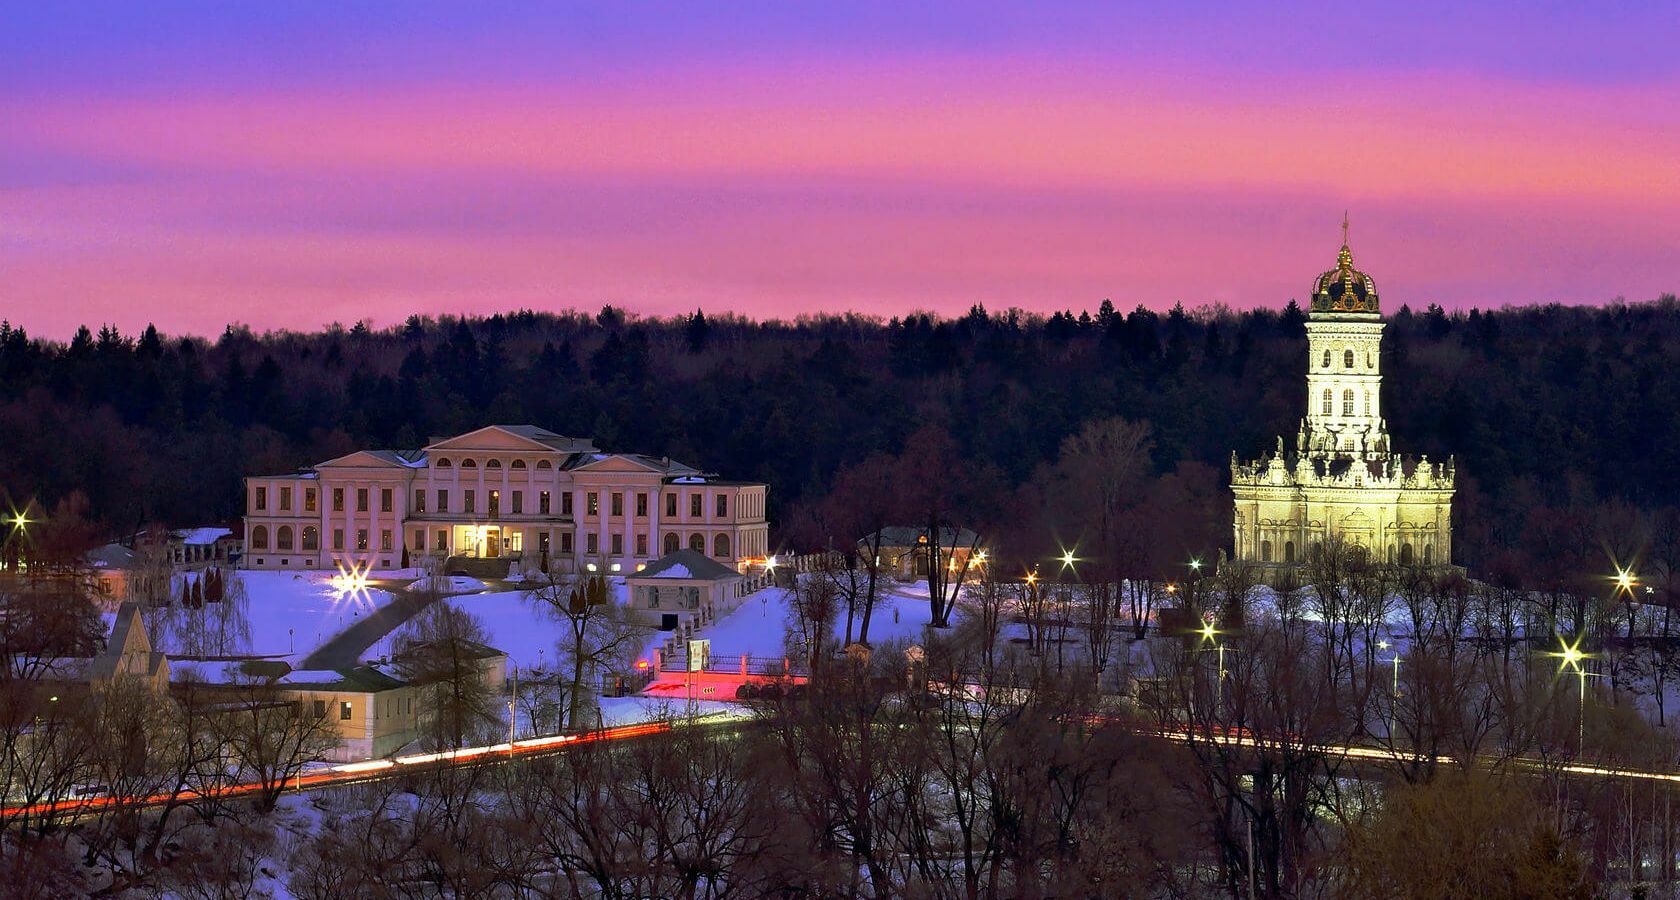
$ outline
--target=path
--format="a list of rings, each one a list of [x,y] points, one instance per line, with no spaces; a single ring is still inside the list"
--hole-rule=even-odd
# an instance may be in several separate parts
[[[359,662],[361,654],[379,640],[440,598],[436,593],[409,593],[405,587],[376,585],[392,593],[392,601],[364,617],[314,650],[297,665],[302,669],[334,669],[355,667]]]

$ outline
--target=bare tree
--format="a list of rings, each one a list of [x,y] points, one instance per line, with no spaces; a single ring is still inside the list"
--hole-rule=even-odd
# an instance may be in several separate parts
[[[565,727],[580,729],[592,726],[590,699],[597,694],[591,685],[598,685],[603,674],[628,672],[632,660],[645,641],[648,631],[629,622],[624,608],[613,600],[611,582],[604,576],[593,575],[577,578],[549,575],[529,590],[528,597],[541,613],[559,623],[563,628],[559,653],[569,666],[568,703]]]
[[[420,691],[423,714],[422,728],[432,745],[457,748],[499,732],[500,703],[484,677],[484,664],[490,653],[484,628],[473,615],[447,602],[435,602],[428,606],[398,632],[393,641],[393,659],[400,674]]]

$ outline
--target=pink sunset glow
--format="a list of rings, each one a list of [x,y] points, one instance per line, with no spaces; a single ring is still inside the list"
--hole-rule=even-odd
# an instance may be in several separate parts
[[[1343,209],[1352,210],[1354,251],[1395,307],[1647,299],[1680,286],[1673,260],[1680,231],[1680,90],[1670,78],[1610,82],[1522,78],[1487,72],[1262,73],[969,54],[881,60],[723,61],[606,70],[570,79],[410,80],[355,89],[314,82],[226,91],[204,83],[170,91],[24,90],[0,97],[0,157],[24,160],[26,173],[0,192],[0,263],[11,319],[59,337],[85,322],[214,334],[230,319],[265,328],[519,308],[596,308],[608,301],[651,316],[703,308],[769,318],[847,309],[892,316],[917,308],[956,313],[974,302],[1039,311],[1092,308],[1106,296],[1119,305],[1282,305],[1332,262]]]

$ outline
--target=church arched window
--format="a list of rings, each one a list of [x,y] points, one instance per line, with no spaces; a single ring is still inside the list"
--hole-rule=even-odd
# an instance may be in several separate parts
[[[1433,549],[1432,545],[1426,544],[1423,551],[1423,562],[1425,566],[1429,566],[1433,565]]]
[[[1367,369],[1374,369],[1374,354],[1368,351],[1366,352]]]
[[[1354,393],[1350,387],[1349,389],[1344,389],[1342,401],[1342,414],[1350,417],[1354,415]]]
[[[1350,369],[1354,367],[1355,363],[1354,351],[1352,349],[1344,350],[1344,367]]]
[[[1291,563],[1295,562],[1295,546],[1293,541],[1286,541],[1284,548],[1284,562]]]
[[[1323,392],[1322,407],[1322,414],[1329,417],[1333,412],[1333,399],[1331,389],[1325,388]]]
[[[1411,543],[1406,543],[1401,546],[1400,553],[1400,564],[1406,566],[1412,565],[1413,561],[1413,549]]]
[[[1322,367],[1328,369],[1331,365],[1331,352],[1329,349],[1325,349],[1323,354]]]
[[[1264,539],[1261,543],[1261,555],[1262,561],[1267,562],[1272,561],[1272,552],[1273,546],[1271,541]]]

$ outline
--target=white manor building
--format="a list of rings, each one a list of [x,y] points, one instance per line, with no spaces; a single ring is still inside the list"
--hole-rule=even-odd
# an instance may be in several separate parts
[[[1381,341],[1384,324],[1373,279],[1354,268],[1345,237],[1335,267],[1315,280],[1308,323],[1307,410],[1291,449],[1279,437],[1275,451],[1255,461],[1232,459],[1235,559],[1270,567],[1297,565],[1331,541],[1360,547],[1380,561],[1403,565],[1449,565],[1452,557],[1450,513],[1455,481],[1454,460],[1438,462],[1394,454],[1381,412]]]
[[[567,437],[533,426],[491,425],[456,437],[438,438],[419,451],[363,450],[323,462],[293,475],[246,477],[245,567],[269,569],[384,569],[441,564],[449,570],[576,571],[629,572],[675,549],[689,548],[740,571],[768,555],[765,483],[723,480],[668,458],[598,451],[588,439]]]

